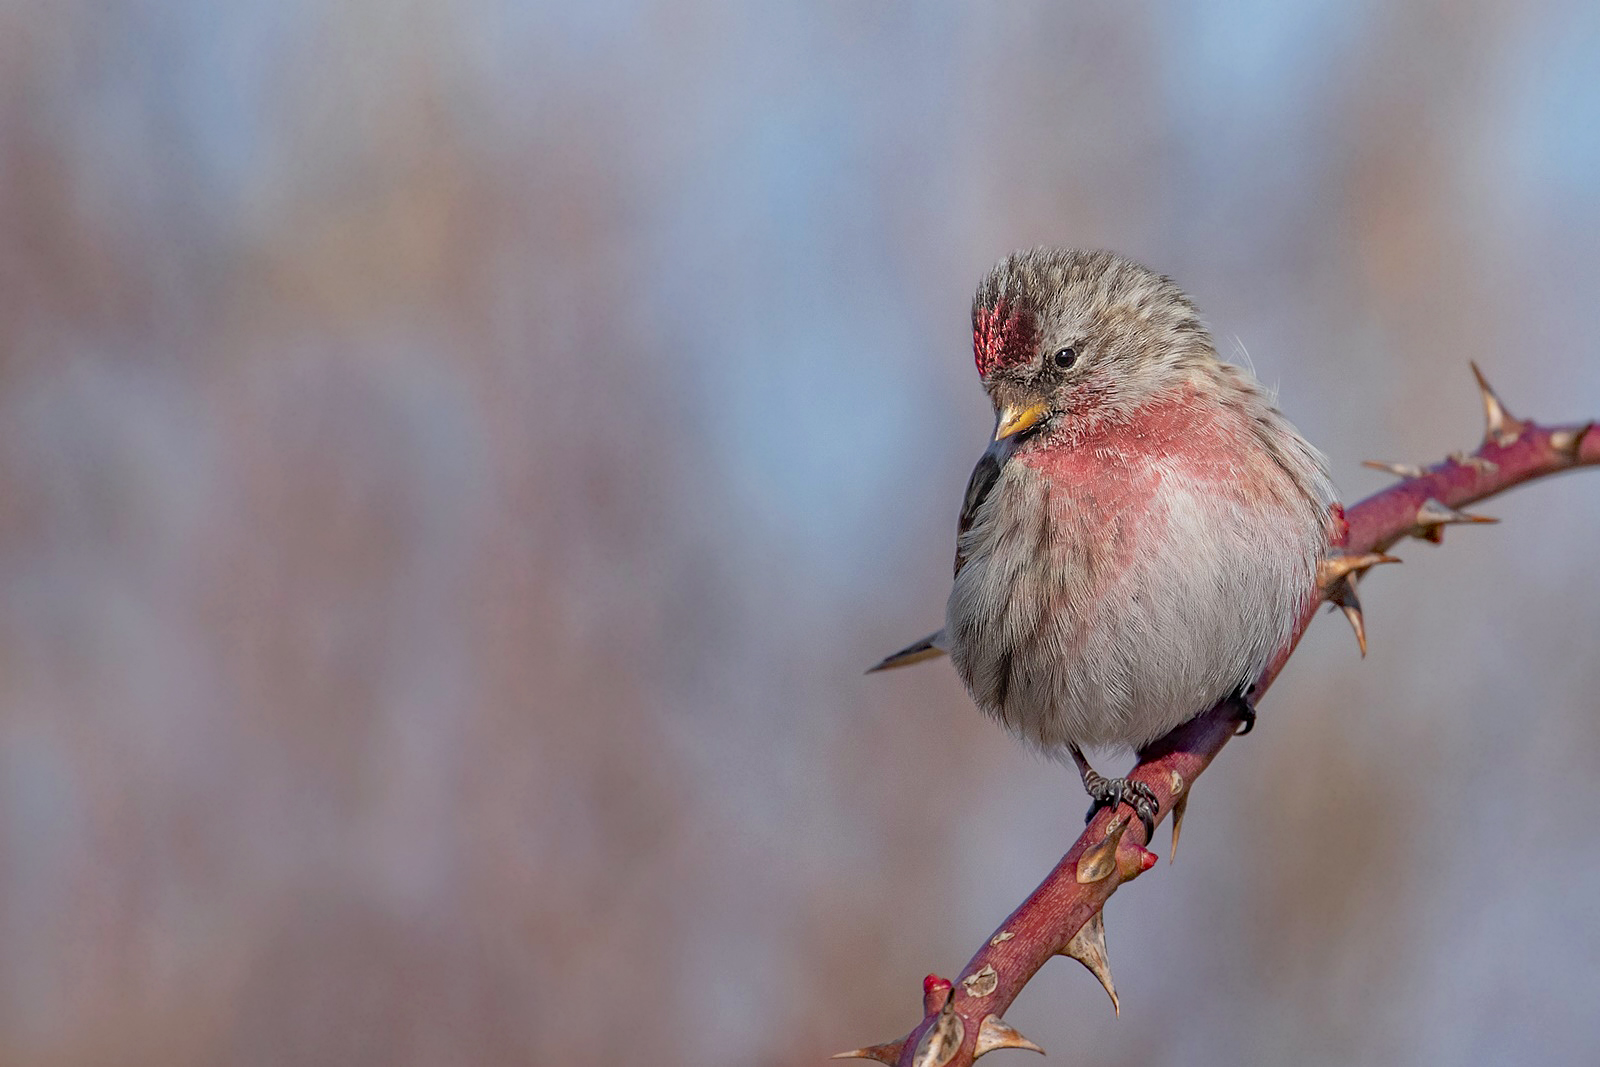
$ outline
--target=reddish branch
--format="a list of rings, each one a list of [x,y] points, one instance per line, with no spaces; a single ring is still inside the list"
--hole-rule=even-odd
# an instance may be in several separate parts
[[[1154,864],[1141,824],[1124,809],[1099,813],[1055,868],[973,956],[954,984],[931,974],[924,984],[924,1018],[904,1039],[839,1055],[874,1059],[904,1067],[963,1067],[995,1047],[1038,1048],[1003,1022],[1002,1015],[1033,975],[1054,955],[1068,955],[1086,963],[1117,1001],[1105,960],[1102,907],[1113,891]],[[1333,560],[1324,565],[1319,596],[1302,615],[1293,638],[1257,680],[1251,695],[1258,699],[1272,683],[1324,600],[1340,605],[1355,628],[1364,653],[1365,637],[1354,582],[1372,564],[1393,561],[1384,551],[1407,535],[1439,542],[1444,525],[1485,520],[1458,510],[1528,481],[1578,467],[1600,465],[1600,432],[1593,423],[1549,428],[1511,417],[1479,373],[1488,426],[1483,444],[1471,455],[1458,454],[1425,470],[1393,464],[1371,464],[1401,476],[1401,481],[1349,508]],[[1143,750],[1131,777],[1149,786],[1159,801],[1158,821],[1175,810],[1174,844],[1190,786],[1234,735],[1238,725],[1236,709],[1222,703]]]

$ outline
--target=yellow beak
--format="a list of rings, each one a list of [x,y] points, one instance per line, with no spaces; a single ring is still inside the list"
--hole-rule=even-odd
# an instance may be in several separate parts
[[[1041,420],[1048,412],[1048,403],[1039,402],[1026,407],[1006,406],[999,414],[999,420],[994,439],[999,441],[1027,430]]]

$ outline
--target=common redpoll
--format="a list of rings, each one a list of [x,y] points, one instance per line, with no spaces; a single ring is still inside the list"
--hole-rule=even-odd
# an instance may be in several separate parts
[[[1155,798],[1139,784],[1100,776],[1089,766],[1082,749],[1109,745],[1139,748],[1222,701],[1234,698],[1246,730],[1255,720],[1247,688],[1285,642],[1315,589],[1317,566],[1328,550],[1333,491],[1323,458],[1274,407],[1272,398],[1250,373],[1220,360],[1195,305],[1171,280],[1108,252],[1037,248],[1002,260],[978,286],[972,314],[976,366],[998,417],[994,437],[970,478],[959,520],[954,580],[943,630],[882,661],[874,670],[914,663],[946,650],[976,703],[1015,734],[1051,754],[1071,755],[1097,808],[1127,801],[1148,825],[1154,817]]]

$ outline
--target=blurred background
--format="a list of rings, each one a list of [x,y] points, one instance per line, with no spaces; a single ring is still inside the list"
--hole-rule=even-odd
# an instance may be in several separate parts
[[[1467,360],[1481,363],[1514,412],[1554,421],[1600,416],[1600,11],[1591,3],[852,3],[197,0],[6,2],[0,19],[0,1064],[815,1064],[832,1051],[900,1036],[919,1017],[921,975],[954,972],[1078,834],[1085,803],[1072,773],[1029,756],[974,712],[947,663],[865,679],[862,669],[941,620],[958,497],[992,422],[971,365],[968,305],[976,280],[1003,253],[1040,242],[1114,247],[1173,275],[1200,300],[1226,354],[1250,362],[1330,460],[1347,501],[1386,484],[1362,458],[1430,462],[1479,440],[1482,419]],[[1111,954],[1126,1016],[1069,960],[1048,965],[1007,1016],[1062,1064],[1593,1064],[1600,1049],[1600,475],[1571,475],[1491,503],[1501,526],[1452,530],[1442,549],[1413,542],[1362,587],[1373,651],[1364,662],[1340,619],[1320,620],[1262,709],[1261,728],[1228,750],[1195,791],[1179,863],[1162,866],[1107,908]]]

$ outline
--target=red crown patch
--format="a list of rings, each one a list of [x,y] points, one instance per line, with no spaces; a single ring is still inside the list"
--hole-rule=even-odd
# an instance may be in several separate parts
[[[1025,312],[1014,308],[1007,300],[1001,298],[993,308],[982,308],[975,314],[973,332],[975,361],[981,377],[986,378],[998,369],[1028,362],[1032,358],[1034,343],[1034,330],[1032,317]]]

